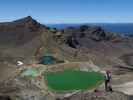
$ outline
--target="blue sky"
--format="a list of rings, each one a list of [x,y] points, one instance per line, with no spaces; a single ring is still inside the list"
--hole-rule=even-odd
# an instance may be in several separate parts
[[[15,20],[16,19],[30,15],[31,16],[36,19],[42,23],[90,23],[94,22],[101,23],[99,22],[108,23],[108,22],[115,23],[129,23],[133,22],[133,0],[0,0],[0,22],[7,21]]]

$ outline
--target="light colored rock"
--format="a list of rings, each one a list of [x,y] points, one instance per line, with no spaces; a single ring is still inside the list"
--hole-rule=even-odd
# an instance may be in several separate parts
[[[129,95],[133,95],[133,81],[130,81],[132,82],[128,82],[120,85],[113,86],[113,88],[117,91],[123,92],[125,94]]]

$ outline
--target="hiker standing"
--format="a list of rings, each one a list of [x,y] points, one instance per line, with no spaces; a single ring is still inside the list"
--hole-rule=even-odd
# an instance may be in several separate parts
[[[106,71],[105,78],[105,90],[107,91],[111,91],[112,92],[111,79],[112,79],[111,74],[111,72],[110,71]]]

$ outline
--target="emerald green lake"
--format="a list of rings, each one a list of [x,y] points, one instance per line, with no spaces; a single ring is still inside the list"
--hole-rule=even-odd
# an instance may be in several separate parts
[[[50,72],[45,75],[45,79],[47,82],[49,89],[55,90],[58,91],[65,91],[69,90],[67,91],[76,90],[82,90],[91,89],[97,86],[103,82],[104,78],[103,74],[96,72],[88,72],[82,71],[68,70],[64,70],[66,71],[58,72]]]

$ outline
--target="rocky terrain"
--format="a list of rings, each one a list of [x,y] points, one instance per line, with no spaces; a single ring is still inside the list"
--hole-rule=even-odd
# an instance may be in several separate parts
[[[128,82],[131,82],[130,87],[133,80],[132,75],[133,65],[132,60],[133,62],[133,38],[124,37],[116,33],[112,33],[104,31],[101,27],[95,27],[84,25],[75,28],[73,27],[69,27],[65,29],[61,30],[53,29],[41,24],[35,20],[30,16],[23,18],[12,22],[0,23],[0,71],[1,69],[0,78],[0,100],[132,100],[132,94],[133,96],[132,87],[130,91],[125,90],[128,85],[124,85]],[[93,68],[96,69],[98,68],[100,72],[110,69],[113,75],[113,79],[112,83],[114,88],[114,93],[105,93],[100,97],[95,97],[95,94],[91,91],[86,91],[75,93],[69,96],[61,98],[59,97],[62,94],[50,93],[39,87],[35,83],[36,79],[24,79],[19,76],[19,71],[26,67],[36,67],[38,66],[42,68],[51,68],[52,65],[47,66],[43,65],[38,65],[40,58],[48,54],[49,54],[59,61],[62,61],[62,66],[67,66],[64,64],[68,64],[70,66],[80,66],[83,70],[87,65],[87,69]],[[22,61],[25,64],[21,67],[16,64],[18,60]],[[99,90],[104,91],[103,86],[101,86]],[[57,61],[57,65],[54,66],[60,66]],[[78,64],[74,65],[76,61]]]

